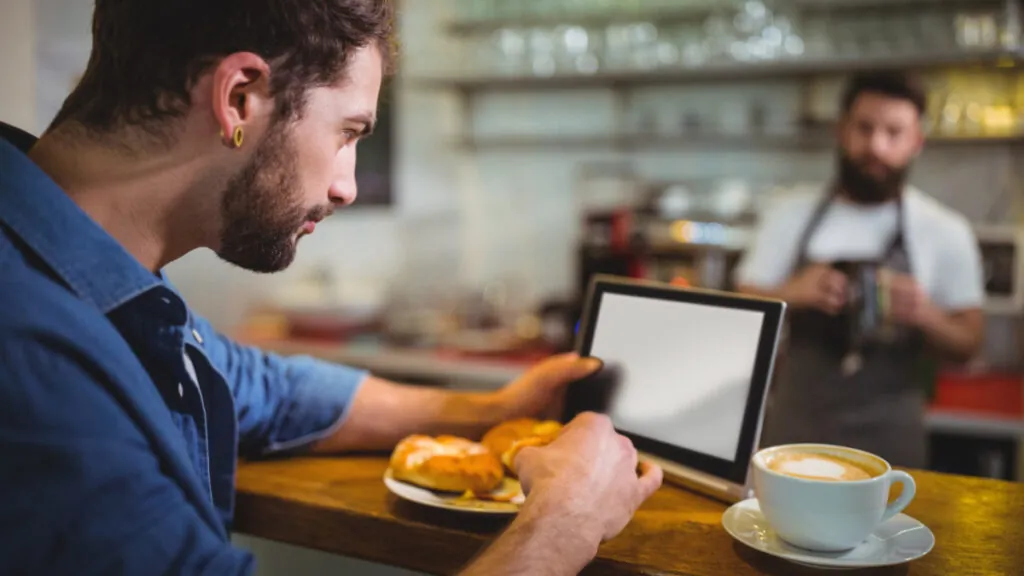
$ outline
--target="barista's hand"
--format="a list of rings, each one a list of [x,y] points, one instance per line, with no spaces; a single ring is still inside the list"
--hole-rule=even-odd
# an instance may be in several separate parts
[[[630,440],[616,432],[607,416],[584,412],[567,424],[555,441],[544,447],[526,447],[515,458],[514,467],[528,497],[528,505],[540,506],[550,514],[572,519],[572,524],[580,530],[593,530],[589,537],[601,542],[614,537],[627,525],[640,505],[656,491],[662,482],[662,469],[645,462],[639,465],[637,452]]]
[[[804,268],[787,283],[782,293],[786,301],[794,307],[811,308],[817,309],[830,314],[836,314],[842,309],[846,302],[847,279],[844,274],[825,264],[813,264]]]
[[[881,277],[882,284],[886,286],[889,297],[888,317],[900,324],[919,327],[926,323],[929,316],[935,308],[926,293],[914,278],[907,274],[887,271]]]

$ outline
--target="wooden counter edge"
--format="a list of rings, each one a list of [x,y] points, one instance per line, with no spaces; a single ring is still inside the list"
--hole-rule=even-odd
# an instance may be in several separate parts
[[[502,531],[487,536],[441,526],[417,522],[394,516],[376,516],[340,508],[326,508],[271,494],[261,494],[238,491],[236,499],[236,516],[232,532],[323,552],[410,570],[439,575],[455,574],[488,546]],[[629,563],[599,556],[581,573],[587,576],[621,576],[626,574],[649,576],[694,576],[688,573]],[[395,535],[396,530],[402,531],[400,536]]]

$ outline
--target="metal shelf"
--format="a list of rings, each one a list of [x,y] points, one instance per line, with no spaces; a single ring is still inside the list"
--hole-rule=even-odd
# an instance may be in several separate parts
[[[947,8],[958,7],[976,10],[981,6],[1003,6],[1007,0],[789,0],[789,5],[801,12],[829,12],[845,10],[886,10],[909,9],[924,9],[930,7]]]
[[[555,16],[530,16],[521,18],[511,17],[453,21],[446,26],[447,32],[452,35],[461,36],[490,33],[502,28],[517,27],[553,27],[561,25],[575,25],[585,27],[603,27],[614,24],[647,21],[668,25],[685,22],[703,20],[717,9],[704,7],[687,7],[664,11],[657,14],[617,11],[611,11],[599,14],[587,14]]]
[[[508,17],[477,19],[461,19],[452,21],[445,26],[446,30],[450,35],[463,36],[488,34],[502,28],[551,27],[562,25],[574,25],[586,27],[603,27],[615,24],[624,24],[645,21],[668,26],[680,23],[700,21],[715,13],[734,13],[737,7],[720,6],[691,6],[654,12],[645,12],[613,10],[597,14],[568,14],[545,16]],[[802,0],[790,0],[786,8],[805,14],[851,10],[866,10],[923,9],[929,7],[949,7],[959,5],[977,9],[979,5],[999,5],[1005,0]]]
[[[498,136],[468,137],[454,140],[451,145],[468,150],[496,149],[515,150],[546,149],[604,150],[611,149],[633,150],[638,149],[673,149],[721,147],[752,149],[768,147],[798,150],[819,151],[834,144],[834,136],[829,132],[799,134],[721,134],[699,133],[688,135],[635,135],[521,136]],[[1024,143],[1024,134],[1001,136],[958,137],[954,136],[933,136],[928,138],[927,146],[943,146],[1013,145]]]
[[[804,59],[782,60],[773,62],[716,64],[690,68],[662,69],[645,71],[604,72],[591,75],[519,76],[472,76],[424,77],[410,79],[412,83],[425,87],[439,89],[454,89],[466,92],[489,90],[521,91],[549,89],[615,88],[662,85],[714,81],[742,81],[758,79],[796,78],[849,73],[868,70],[919,69],[972,66],[987,67],[1016,67],[1022,63],[1022,54],[1018,51],[980,51],[943,54],[904,55],[881,58]]]

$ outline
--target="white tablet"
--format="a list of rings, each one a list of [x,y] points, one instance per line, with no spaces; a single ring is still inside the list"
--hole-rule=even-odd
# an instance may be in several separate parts
[[[609,414],[617,430],[631,439],[643,457],[662,465],[667,478],[730,502],[749,497],[748,466],[759,439],[765,399],[772,374],[785,308],[784,302],[724,292],[684,288],[664,284],[600,275],[591,280],[576,341],[579,354],[600,358],[606,366],[596,375],[571,385],[566,402],[565,421],[584,410]]]

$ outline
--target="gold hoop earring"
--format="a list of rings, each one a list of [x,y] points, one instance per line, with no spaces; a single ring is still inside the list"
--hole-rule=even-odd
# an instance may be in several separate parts
[[[241,126],[237,126],[234,130],[232,136],[232,141],[235,148],[239,148],[242,146],[244,138],[243,130]]]

